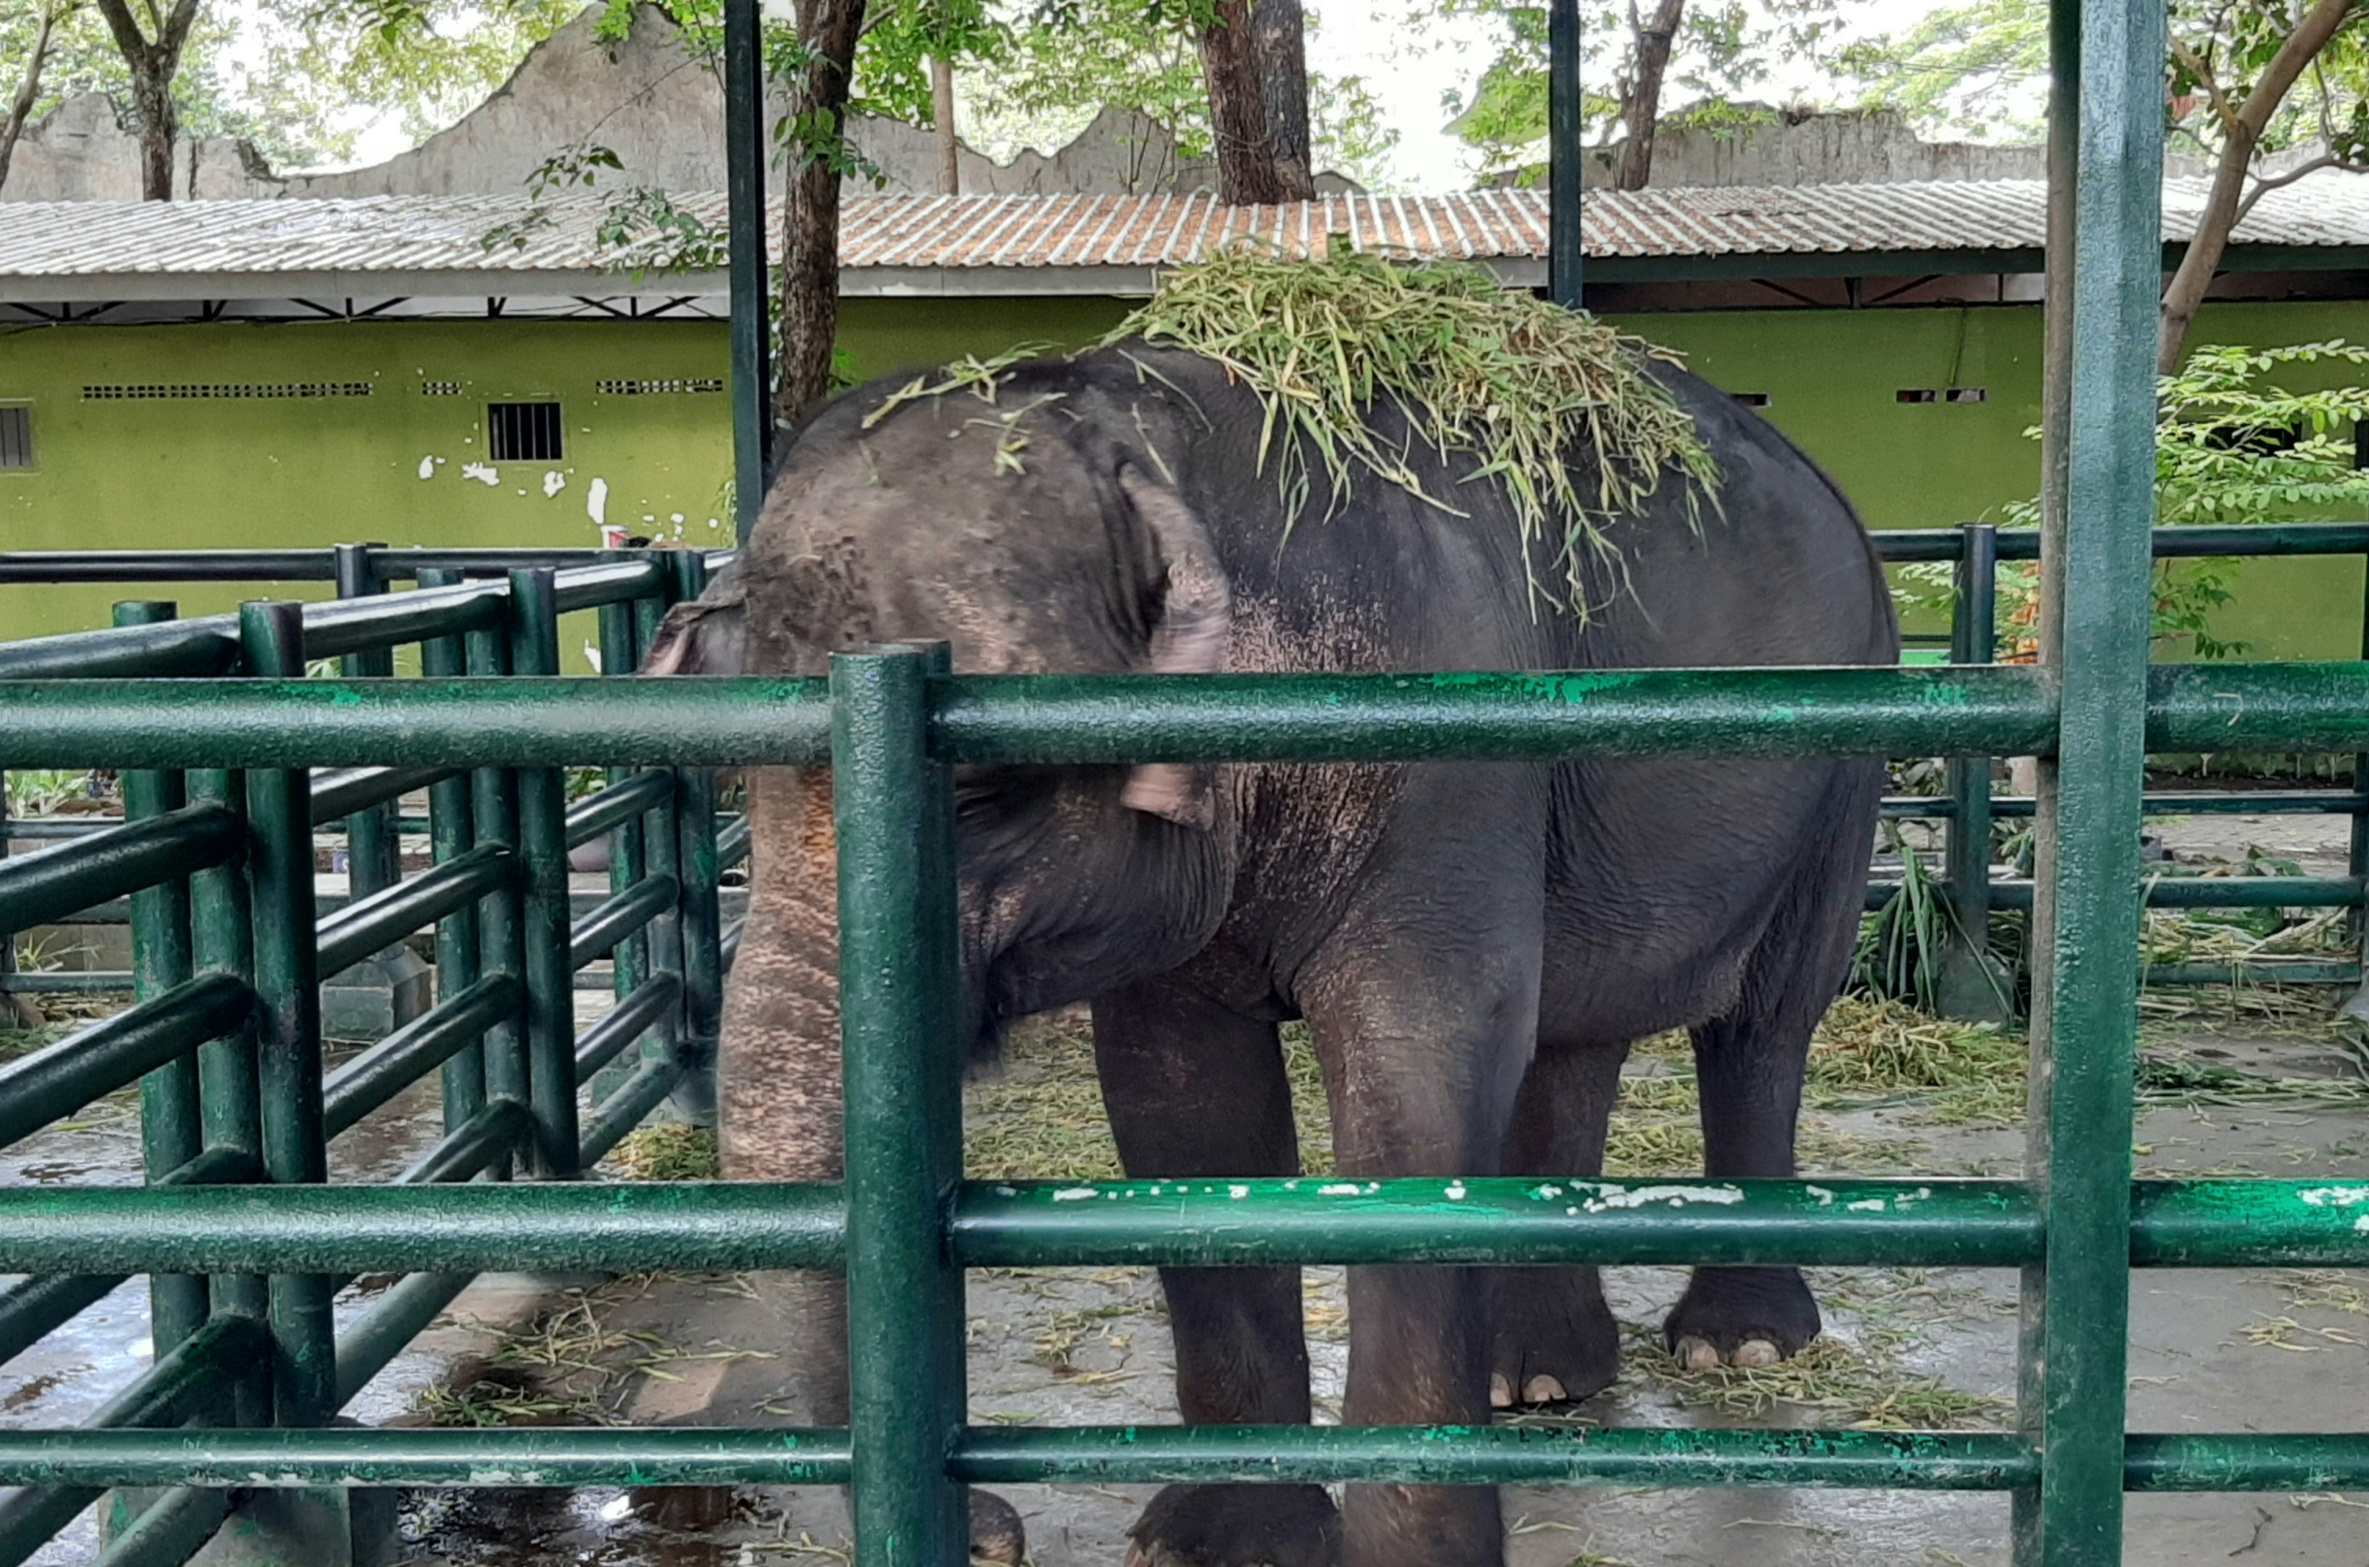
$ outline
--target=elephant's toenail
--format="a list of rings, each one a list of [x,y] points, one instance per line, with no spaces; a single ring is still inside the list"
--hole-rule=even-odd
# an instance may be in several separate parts
[[[1675,1357],[1683,1369],[1692,1372],[1713,1369],[1720,1365],[1721,1357],[1715,1345],[1698,1338],[1686,1337],[1680,1339],[1675,1348]]]
[[[1730,1364],[1740,1368],[1761,1368],[1775,1365],[1784,1358],[1776,1345],[1767,1340],[1757,1338],[1744,1341],[1734,1353]]]
[[[1492,1408],[1503,1409],[1512,1407],[1514,1401],[1510,1379],[1502,1373],[1491,1373],[1489,1387],[1489,1403]]]
[[[1525,1402],[1536,1404],[1562,1401],[1568,1397],[1564,1384],[1553,1376],[1541,1374],[1529,1378],[1523,1387]]]

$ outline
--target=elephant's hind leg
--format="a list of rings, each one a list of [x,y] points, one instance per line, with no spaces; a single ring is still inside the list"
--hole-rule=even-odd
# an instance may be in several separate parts
[[[1584,1399],[1608,1387],[1617,1373],[1618,1332],[1594,1266],[1539,1266],[1490,1269],[1483,1275],[1492,1298],[1493,1335],[1490,1362],[1490,1404],[1496,1408]],[[1509,1175],[1593,1177],[1601,1172],[1610,1115],[1628,1047],[1542,1041],[1525,1075],[1509,1135],[1505,1171]]]
[[[1288,1084],[1275,1024],[1241,1017],[1165,981],[1151,980],[1094,1003],[1097,1068],[1123,1165],[1131,1177],[1297,1175],[1299,1157]],[[1161,1277],[1173,1330],[1179,1410],[1188,1424],[1306,1424],[1312,1412],[1299,1271],[1296,1267],[1162,1268]],[[1160,1492],[1131,1532],[1130,1567],[1331,1567],[1339,1558],[1339,1516],[1323,1487],[1312,1485],[1173,1485]]]
[[[1804,853],[1800,867],[1745,968],[1738,1001],[1727,1013],[1693,1028],[1708,1176],[1791,1178],[1799,1108],[1812,1034],[1839,990],[1856,932],[1881,771],[1858,767],[1839,783],[1825,832]],[[1819,1334],[1819,1309],[1796,1267],[1736,1266],[1698,1268],[1664,1325],[1665,1340],[1682,1364],[1699,1369],[1722,1363],[1756,1367],[1793,1355]]]

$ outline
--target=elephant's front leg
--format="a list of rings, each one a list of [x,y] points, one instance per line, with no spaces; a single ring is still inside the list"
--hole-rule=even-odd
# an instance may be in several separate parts
[[[1132,1178],[1292,1175],[1300,1168],[1288,1086],[1275,1024],[1239,1017],[1167,981],[1152,980],[1094,1003],[1097,1067],[1122,1162]],[[1190,1424],[1306,1424],[1312,1411],[1298,1267],[1161,1269],[1173,1334],[1180,1413]],[[1319,1486],[1173,1485],[1160,1492],[1132,1531],[1131,1567],[1329,1567],[1338,1560],[1338,1515]]]
[[[1535,931],[1468,928],[1457,933],[1363,932],[1356,957],[1320,976],[1303,1000],[1326,1071],[1341,1175],[1376,1177],[1489,1175],[1499,1168],[1512,1106],[1535,1035],[1539,949]],[[1480,1270],[1445,1266],[1375,1266],[1349,1269],[1350,1352],[1345,1425],[1488,1424],[1490,1313]],[[1493,1487],[1350,1485],[1345,1500],[1344,1554],[1348,1567],[1499,1567],[1504,1549],[1498,1495]]]

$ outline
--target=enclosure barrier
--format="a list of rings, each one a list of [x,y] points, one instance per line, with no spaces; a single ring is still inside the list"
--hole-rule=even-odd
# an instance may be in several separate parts
[[[695,1112],[706,1104],[725,950],[717,928],[716,876],[746,845],[718,845],[710,783],[672,770],[612,770],[607,787],[565,810],[556,770],[423,767],[417,758],[390,767],[126,770],[123,820],[0,866],[0,931],[68,920],[129,895],[138,1004],[0,1070],[0,1146],[137,1081],[148,1191],[212,1191],[252,1200],[234,1184],[323,1182],[328,1145],[427,1074],[440,1077],[445,1136],[398,1177],[416,1189],[512,1172],[565,1179],[596,1162],[671,1095]],[[570,570],[508,567],[501,581],[467,585],[455,567],[409,561],[427,592],[373,602],[366,546],[334,552],[345,603],[248,603],[238,615],[179,622],[168,603],[120,604],[117,630],[0,646],[12,672],[78,667],[301,674],[308,654],[342,651],[345,675],[386,677],[396,643],[418,641],[424,678],[556,672],[560,610],[596,609],[607,664],[630,671],[664,607],[702,586],[704,559],[678,550]],[[483,1269],[515,1266],[515,1254],[466,1269],[325,1269],[310,1273],[193,1269],[151,1280],[156,1367],[94,1416],[92,1426],[319,1421],[350,1399]],[[435,925],[439,1003],[324,1077],[316,983]],[[78,1247],[70,1265],[0,1292],[0,1360],[17,1355],[139,1273]],[[182,1487],[111,1510],[109,1561],[179,1561],[224,1519],[223,1495]],[[21,1561],[96,1497],[89,1487],[0,1494],[0,1561]],[[353,896],[316,920],[314,832],[344,823]],[[566,852],[605,837],[613,894],[571,921]],[[404,879],[391,803],[424,788],[434,866]],[[618,1003],[579,1035],[574,1025],[575,972],[609,957]],[[404,1275],[336,1333],[327,1306],[334,1289],[364,1270]],[[314,1514],[342,1510],[333,1495],[311,1501]]]
[[[1524,1179],[964,1184],[954,1180],[952,971],[946,771],[952,764],[1564,756],[1580,754],[2053,753],[2065,707],[2048,680],[2029,668],[1642,672],[1566,675],[951,678],[936,647],[839,656],[828,679],[621,683],[524,676],[384,682],[189,679],[0,682],[10,761],[246,770],[251,780],[334,763],[516,771],[607,759],[638,767],[831,763],[841,848],[850,1171],[847,1186],[322,1185],[307,1171],[271,1193],[177,1180],[161,1190],[0,1190],[0,1269],[277,1281],[262,1320],[287,1364],[319,1325],[285,1296],[300,1283],[383,1269],[441,1281],[488,1267],[846,1268],[853,1300],[855,1424],[850,1431],[344,1432],[317,1423],[367,1372],[345,1364],[294,1407],[275,1382],[279,1429],[0,1433],[0,1480],[54,1488],[77,1508],[96,1487],[404,1484],[853,1482],[866,1538],[939,1539],[937,1553],[870,1558],[949,1562],[957,1486],[970,1481],[1344,1478],[1422,1482],[1736,1483],[2030,1489],[2047,1437],[1839,1432],[1542,1432],[1531,1429],[972,1431],[960,1413],[960,1269],[976,1266],[1300,1262],[1667,1263],[1741,1261],[2043,1267],[2055,1223],[2047,1191],[2029,1183],[1940,1180],[1664,1183]],[[2122,1257],[2135,1266],[2351,1265],[2369,1261],[2369,1184],[2190,1181],[2132,1185]],[[2369,664],[2156,668],[2145,715],[2150,744],[2354,744],[2369,724]],[[9,1136],[146,1069],[218,1025],[222,994],[177,984],[123,1017],[8,1070]],[[2369,1481],[2369,1436],[2136,1436],[2117,1450],[2118,1478],[2136,1488],[2318,1488]],[[8,868],[0,918],[36,917],[154,874],[160,837],[194,864],[233,852],[210,785],[196,805],[121,828],[106,881],[63,882],[31,859]],[[507,1106],[514,1131],[476,1144],[550,1163],[556,1101],[531,1089],[541,1067],[530,1010],[524,1034],[486,1052],[483,1106]],[[454,844],[421,908],[477,889],[480,847]],[[933,1367],[941,1417],[913,1418],[916,1366]],[[256,1049],[292,1051],[267,1015]]]
[[[586,567],[617,555],[589,550],[434,550],[345,545],[319,550],[68,551],[0,553],[0,586],[62,583],[335,581],[342,597],[360,597],[401,581],[440,580],[454,573],[485,576],[534,565]],[[1993,875],[1990,848],[1992,822],[2032,816],[2032,798],[1993,795],[1993,757],[1953,758],[1942,794],[1886,797],[1885,818],[1945,823],[1939,884],[1950,914],[1940,1001],[1944,1010],[1991,1016],[2007,1001],[1977,955],[1992,910],[2029,910],[2034,894],[2029,879]],[[2147,795],[2143,809],[2151,816],[2230,813],[2343,815],[2352,819],[2348,868],[2343,878],[2282,875],[2150,879],[2145,892],[2150,908],[2347,908],[2357,936],[2369,940],[2369,923],[2361,914],[2369,883],[2369,767],[2357,767],[2351,789],[2185,790]],[[1947,650],[1952,665],[1992,663],[1998,640],[1996,578],[2000,564],[2038,559],[2038,532],[1969,522],[1955,529],[1879,531],[1871,534],[1878,555],[1889,563],[1950,562],[1957,566]],[[2156,528],[2150,540],[2154,559],[2369,556],[2369,523],[2264,523]],[[2360,986],[2364,970],[2359,958],[2271,957],[2227,963],[2155,963],[2143,972],[2148,985],[2276,983]],[[10,953],[0,949],[0,985],[25,990],[127,990],[128,976],[63,971],[9,978]],[[23,837],[77,836],[94,829],[73,818],[4,821],[0,825]],[[1878,911],[1901,894],[1899,880],[1878,876],[1867,887],[1866,908]],[[374,815],[354,818],[355,837],[376,831]],[[2365,594],[2361,646],[2369,657],[2369,594]],[[349,674],[384,673],[348,658]],[[717,552],[706,557],[711,570],[731,557]]]
[[[2120,1561],[2124,1489],[2322,1490],[2369,1484],[2369,1434],[2125,1433],[2129,1268],[2369,1262],[2369,1182],[2132,1182],[2131,1147],[2143,764],[2147,749],[2369,748],[2369,663],[2148,668],[2153,328],[2159,283],[2162,11],[2156,0],[2060,0],[2052,7],[2051,448],[2048,663],[2042,669],[1633,671],[1519,675],[959,679],[937,645],[841,654],[823,681],[563,682],[535,646],[407,682],[290,680],[291,618],[258,608],[241,628],[255,680],[221,680],[226,632],[135,626],[68,650],[0,650],[0,763],[190,771],[179,795],[148,784],[107,877],[0,889],[0,924],[106,887],[140,894],[144,1018],[10,1069],[58,1102],[128,1072],[187,1109],[186,1058],[155,1065],[168,1039],[198,1046],[197,1113],[157,1116],[149,1191],[0,1191],[0,1265],[52,1280],[106,1266],[157,1271],[158,1365],[82,1430],[0,1434],[0,1480],[40,1487],[0,1504],[12,1543],[101,1487],[175,1486],[110,1547],[116,1560],[174,1561],[221,1516],[217,1496],[284,1497],[334,1523],[343,1489],[365,1484],[849,1484],[863,1567],[947,1567],[963,1561],[966,1483],[1275,1480],[1969,1487],[2012,1492],[2018,1563],[2100,1567]],[[2040,755],[2043,874],[2035,888],[2032,1174],[2025,1182],[1482,1179],[961,1183],[949,771],[954,764],[1675,755]],[[549,770],[572,764],[660,768],[830,763],[839,854],[847,1171],[844,1187],[322,1186],[325,1107],[310,1019],[309,879],[291,875],[309,766],[477,769],[442,860],[499,842],[525,867],[516,893],[486,900],[467,983],[513,976],[523,999],[483,1044],[477,1142],[554,1175],[569,1173],[554,981],[570,957],[548,879],[563,832]],[[965,1423],[962,1269],[979,1264],[1339,1259],[1343,1261],[1880,1262],[1949,1257],[2023,1270],[2021,1428],[2013,1433],[1542,1430],[1530,1427],[977,1429]],[[841,1266],[850,1296],[851,1422],[847,1431],[356,1431],[324,1424],[350,1378],[326,1351],[325,1284],[355,1266],[468,1269],[500,1256],[609,1265]],[[498,645],[474,607],[431,588],[379,613],[414,635]],[[181,987],[221,973],[256,992],[248,1028],[199,1043],[213,999]],[[158,832],[180,848],[192,918],[186,964],[173,943],[180,884],[152,881]],[[246,815],[244,861],[221,861],[218,808]],[[328,626],[313,653],[366,650]],[[558,592],[513,578],[512,603]]]

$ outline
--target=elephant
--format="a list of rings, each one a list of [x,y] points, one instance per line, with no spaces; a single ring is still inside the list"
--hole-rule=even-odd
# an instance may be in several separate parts
[[[956,778],[964,1040],[988,1049],[1006,1019],[1086,1001],[1102,1094],[1130,1177],[1288,1176],[1301,1172],[1278,1026],[1304,1019],[1321,1066],[1344,1176],[1596,1175],[1631,1043],[1671,1028],[1692,1031],[1709,1177],[1788,1177],[1810,1034],[1840,986],[1851,954],[1884,773],[1872,759],[1590,758],[1552,763],[1291,764],[959,769]],[[884,382],[840,396],[797,428],[731,576],[668,618],[645,672],[819,674],[835,648],[945,639],[960,674],[1575,670],[1897,663],[1899,632],[1878,557],[1838,486],[1762,418],[1681,368],[1651,367],[1718,464],[1715,492],[1670,475],[1636,511],[1609,517],[1585,615],[1537,596],[1541,546],[1525,542],[1507,494],[1470,459],[1428,454],[1388,405],[1368,415],[1452,506],[1361,475],[1331,515],[1296,515],[1262,453],[1263,403],[1209,358],[1137,343],[1013,366],[989,407],[967,390],[906,397]],[[751,770],[752,899],[720,1042],[721,1145],[727,1178],[838,1180],[842,1167],[832,816],[821,770]],[[1592,1267],[1352,1267],[1346,1423],[1486,1423],[1494,1408],[1586,1398],[1615,1376],[1618,1332]],[[1273,1485],[1170,1485],[1131,1530],[1130,1567],[1494,1567],[1504,1559],[1499,1498],[1489,1487]],[[1296,1267],[1166,1268],[1180,1413],[1188,1423],[1308,1423],[1312,1404]],[[1663,1327],[1686,1364],[1769,1364],[1817,1336],[1820,1311],[1795,1268],[1700,1267]],[[844,1295],[836,1280],[799,1275],[790,1307],[814,1329],[793,1378],[815,1419],[845,1419]]]

